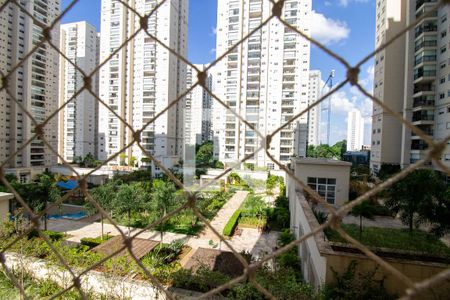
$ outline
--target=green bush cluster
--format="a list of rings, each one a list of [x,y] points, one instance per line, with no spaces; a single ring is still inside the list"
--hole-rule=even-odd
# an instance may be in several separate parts
[[[95,248],[97,246],[111,238],[111,237],[107,235],[102,238],[103,237],[89,238],[90,237],[82,238],[80,240],[80,244],[89,247],[89,249]]]
[[[396,299],[393,296],[388,294],[384,286],[384,279],[378,280],[374,278],[378,268],[376,268],[369,272],[357,272],[357,261],[352,261],[349,265],[344,273],[340,274],[336,272],[333,268],[331,269],[336,281],[334,284],[329,284],[322,290],[322,299],[340,299],[344,300],[351,299],[384,300]]]
[[[236,227],[238,223],[239,217],[240,219],[241,212],[240,210],[236,210],[230,218],[223,230],[223,235],[228,236],[228,237],[232,236]]]
[[[58,241],[62,240],[65,236],[65,234],[60,232],[53,231],[47,230],[42,231],[42,233],[48,237],[51,241]],[[39,237],[39,232],[35,229],[34,229],[28,234],[28,238],[32,238]]]

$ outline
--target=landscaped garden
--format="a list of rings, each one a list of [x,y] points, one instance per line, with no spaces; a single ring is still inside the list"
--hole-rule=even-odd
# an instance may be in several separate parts
[[[403,250],[412,251],[417,251],[432,255],[438,255],[450,257],[450,249],[434,235],[421,230],[414,230],[411,232],[407,229],[380,228],[376,227],[365,227],[360,238],[359,237],[359,226],[352,224],[342,224],[342,228],[352,237],[361,241],[365,245],[375,247],[379,247]],[[326,230],[327,237],[330,241],[337,242],[348,243],[338,233],[332,230]]]
[[[184,205],[187,201],[186,196],[182,190],[177,189],[171,181],[159,179],[125,182],[119,178],[111,181],[101,186],[94,188],[91,193],[96,201],[107,211],[111,213],[113,219],[122,225],[139,228],[143,228],[154,222],[162,217],[166,214]],[[201,231],[204,225],[191,210],[185,209],[156,227],[157,230],[179,233],[194,235]],[[220,209],[233,194],[229,192],[215,191],[200,193],[197,197],[197,206],[203,215],[208,219],[212,219]],[[92,214],[96,212],[95,208],[88,202],[87,207]]]

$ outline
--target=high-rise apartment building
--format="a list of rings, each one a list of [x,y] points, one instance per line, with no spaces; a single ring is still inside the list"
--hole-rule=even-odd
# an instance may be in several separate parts
[[[308,145],[320,145],[320,116],[321,108],[320,104],[310,109],[308,113]],[[314,104],[321,96],[321,92],[323,84],[324,84],[321,78],[321,72],[318,70],[311,70],[309,74],[308,99],[308,105]]]
[[[446,19],[450,16],[450,10],[448,6],[444,6],[419,22],[407,35],[406,44],[407,49],[406,56],[405,94],[404,101],[404,117],[428,135],[437,140],[443,139],[450,134],[450,28],[450,21]],[[404,126],[402,136],[401,166],[405,166],[424,158],[428,145],[416,134]],[[408,1],[407,18],[409,24],[415,21],[437,4],[437,0],[431,0]],[[440,159],[450,167],[450,150],[448,146]]]
[[[97,156],[97,116],[98,101],[89,91],[85,90],[66,105],[59,115],[59,153],[66,161],[71,162],[77,157],[84,157],[89,154]],[[61,25],[60,34],[60,50],[85,73],[89,74],[93,71],[97,64],[97,53],[99,49],[97,33],[95,27],[85,22],[79,22]],[[60,76],[59,101],[61,106],[72,98],[75,93],[84,85],[84,79],[82,74],[76,69],[74,65],[61,56],[60,59]],[[94,93],[98,95],[98,82],[96,73],[92,79],[91,87]]]
[[[140,129],[186,90],[186,65],[142,30],[107,61],[100,71],[100,97],[122,118],[135,129]],[[144,149],[162,161],[166,161],[167,157],[181,156],[183,148],[183,101],[180,101],[146,127],[141,134],[141,143]],[[154,36],[181,55],[187,56],[187,34],[188,0],[170,0],[162,4],[148,19],[148,33]],[[104,61],[140,28],[139,17],[116,0],[102,0],[100,61]],[[99,158],[104,159],[120,151],[133,140],[132,133],[120,119],[102,105],[99,106]],[[131,159],[139,164],[146,164],[143,151],[135,144],[109,164],[129,163]],[[158,0],[136,0],[127,3],[142,15],[149,14],[159,4]]]
[[[443,139],[450,134],[450,55],[449,22],[450,10],[447,6],[443,6],[420,21],[412,30],[377,56],[375,71],[375,94],[420,129],[435,140]],[[371,167],[375,171],[384,163],[392,163],[399,164],[404,167],[425,157],[428,146],[420,137],[392,117],[389,117],[390,123],[386,122],[386,118],[379,108],[374,107]],[[377,30],[377,34],[380,38],[380,44],[388,39],[405,26],[413,23],[431,9],[436,4],[438,0],[419,0],[415,1],[377,1],[377,23],[381,25]],[[450,165],[450,151],[447,147],[441,158],[443,162]],[[389,36],[385,38],[386,32],[392,32]],[[388,12],[396,12],[389,15],[383,16]]]
[[[348,112],[347,135],[347,151],[361,151],[364,141],[364,119],[361,115],[361,111],[354,109]]]
[[[404,34],[395,40],[391,45],[378,53],[375,58],[374,85],[374,95],[383,102],[395,111],[399,113],[403,113],[403,101],[405,77],[405,44],[406,38]],[[372,121],[371,169],[376,173],[383,163],[394,164],[399,164],[401,158],[400,151],[402,143],[402,124],[379,106],[374,103]],[[388,0],[377,0],[376,5],[376,47],[380,46],[404,29],[406,25],[406,10],[407,0],[392,1]]]
[[[20,64],[8,79],[8,89],[11,95],[9,95],[4,91],[0,92],[0,150],[0,161],[3,161],[9,157],[14,156],[6,166],[19,171],[15,173],[24,181],[29,179],[33,171],[31,169],[42,169],[57,162],[57,158],[39,138],[34,139],[30,144],[20,150],[29,139],[33,136],[34,126],[27,115],[12,98],[13,97],[22,104],[38,123],[41,123],[58,108],[58,53],[46,44],[39,46],[30,57],[22,63],[25,57],[41,39],[43,30],[15,4],[9,3],[0,13],[0,37],[1,41],[0,54],[0,69],[3,74],[7,74],[15,67]],[[30,1],[17,1],[21,6],[38,20],[49,26],[60,12],[60,0],[32,0]],[[57,150],[57,117],[53,117],[46,125],[44,129],[44,136],[54,149]],[[55,26],[55,28],[51,33],[53,43],[59,44],[59,26]]]
[[[266,136],[284,124],[294,115],[307,108],[310,52],[310,43],[288,28],[273,19],[261,29],[255,32],[217,64],[216,71],[217,75],[215,91],[217,95],[233,109]],[[255,29],[272,14],[272,5],[270,1],[256,0],[218,0],[217,38],[216,52],[218,56],[224,53]],[[264,143],[250,127],[219,105],[214,105],[214,137],[220,160],[227,164],[235,163],[254,151]],[[286,127],[272,139],[269,151],[278,160],[287,164],[292,155],[305,156],[307,140],[307,113],[295,122]],[[283,17],[287,22],[308,34],[312,0],[288,0],[284,2]],[[274,168],[274,164],[264,151],[260,151],[246,162],[261,167]],[[295,128],[299,129],[299,139],[296,143]]]
[[[185,97],[185,112],[184,116],[185,130],[185,143],[191,145],[201,144],[212,139],[212,96],[204,90],[201,86],[197,86]],[[190,88],[197,80],[197,71],[188,65],[186,80],[187,88]],[[209,74],[206,80],[206,85],[210,91],[212,88],[212,75]],[[204,71],[207,65],[195,65],[200,71]]]

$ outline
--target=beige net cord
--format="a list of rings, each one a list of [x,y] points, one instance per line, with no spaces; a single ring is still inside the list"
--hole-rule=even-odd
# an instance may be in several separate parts
[[[342,218],[349,213],[351,208],[392,185],[426,163],[432,161],[450,176],[450,169],[440,162],[441,154],[450,140],[450,136],[440,141],[433,140],[421,130],[363,88],[358,82],[359,68],[378,53],[389,46],[397,39],[412,29],[422,20],[442,6],[447,5],[450,1],[441,0],[427,13],[423,15],[391,39],[353,66],[326,46],[286,22],[282,14],[285,0],[266,0],[272,2],[272,14],[257,27],[246,35],[226,52],[222,54],[203,71],[198,70],[195,65],[149,32],[147,27],[149,17],[168,0],[161,0],[149,15],[141,15],[124,0],[118,0],[130,13],[135,14],[139,21],[139,27],[116,49],[89,74],[84,72],[53,43],[51,33],[58,25],[63,16],[77,4],[78,0],[73,0],[55,20],[48,24],[42,23],[23,7],[19,0],[3,0],[0,6],[1,13],[10,5],[16,6],[42,30],[42,36],[29,53],[25,54],[18,64],[12,67],[7,74],[0,73],[1,79],[0,92],[7,95],[31,121],[35,128],[33,136],[27,141],[12,155],[0,163],[0,180],[14,195],[18,202],[31,217],[31,225],[12,242],[0,251],[0,261],[7,275],[23,297],[27,298],[24,288],[7,265],[5,253],[32,230],[37,230],[40,236],[54,253],[61,264],[71,275],[72,283],[51,298],[57,298],[73,288],[77,289],[82,297],[86,299],[86,294],[81,287],[81,277],[125,249],[129,252],[130,256],[160,291],[169,299],[175,299],[174,295],[164,287],[162,283],[150,273],[132,251],[133,240],[144,232],[154,227],[184,210],[191,210],[225,244],[229,247],[245,268],[244,274],[202,295],[205,299],[245,280],[249,280],[256,288],[268,298],[275,299],[271,293],[257,282],[255,273],[264,263],[285,252],[328,227],[333,228],[344,238],[408,287],[404,299],[411,299],[450,278],[450,268],[417,284],[367,248],[367,247],[351,237],[341,227]],[[196,205],[198,193],[233,170],[233,166],[226,169],[211,182],[199,187],[197,191],[188,190],[179,180],[141,145],[141,134],[143,130],[180,101],[197,86],[201,86],[218,103],[223,106],[237,118],[255,131],[262,144],[255,152],[244,157],[237,165],[252,157],[256,152],[264,150],[276,165],[318,202],[324,204],[330,215],[327,221],[298,239],[253,263],[249,264],[211,224],[202,214]],[[270,147],[273,136],[347,84],[355,87],[392,116],[423,139],[430,146],[426,157],[404,169],[394,176],[376,186],[362,196],[338,209],[334,209],[320,196],[270,153]],[[184,189],[187,201],[180,207],[166,214],[162,218],[131,236],[127,236],[113,219],[92,196],[87,187],[87,177],[102,166],[81,177],[46,139],[44,135],[44,127],[69,103],[73,101],[82,91],[87,91],[121,121],[132,134],[134,140],[106,160],[103,165],[108,163],[135,143],[179,188]],[[342,64],[347,70],[347,78],[312,105],[292,118],[268,136],[264,136],[249,122],[233,110],[207,87],[205,81],[207,72],[253,34],[268,24],[272,20],[276,20],[310,42]],[[175,99],[171,100],[166,108],[155,115],[143,128],[136,130],[122,118],[95,93],[91,86],[92,77],[116,54],[141,32],[152,38],[161,46],[198,72],[197,81]],[[40,219],[52,208],[62,203],[76,192],[82,192],[88,201],[118,230],[124,241],[121,248],[82,271],[72,269],[64,258],[64,254],[58,252],[51,241],[40,229]],[[33,116],[9,90],[9,86],[15,84],[11,77],[42,45],[47,45],[58,53],[84,77],[84,83],[69,100],[56,110],[43,123],[38,123]],[[80,185],[40,213],[34,212],[6,179],[4,169],[8,162],[36,138],[41,139],[49,149],[60,158],[62,164],[76,173]]]

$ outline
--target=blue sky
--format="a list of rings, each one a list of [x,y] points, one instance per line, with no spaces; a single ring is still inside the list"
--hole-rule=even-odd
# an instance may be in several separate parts
[[[354,65],[374,49],[375,29],[375,0],[313,0],[312,35]],[[216,15],[217,5],[217,0],[190,0],[189,13],[189,41],[188,54],[189,60],[195,63],[208,63],[214,59]],[[370,144],[370,126],[371,102],[353,88],[346,86],[342,92],[336,94],[332,99],[331,139],[332,143],[346,138],[346,124],[347,112],[352,108],[358,108],[366,118],[366,126],[365,143]],[[80,0],[63,19],[63,23],[85,20],[100,29],[100,0]],[[333,58],[313,46],[311,50],[311,69],[318,69],[322,71],[324,81],[332,69],[336,70],[336,76],[334,80],[336,84],[345,79],[346,70]],[[370,92],[372,88],[373,60],[362,67],[360,77],[362,83]],[[62,8],[66,7],[71,0],[62,0]]]

